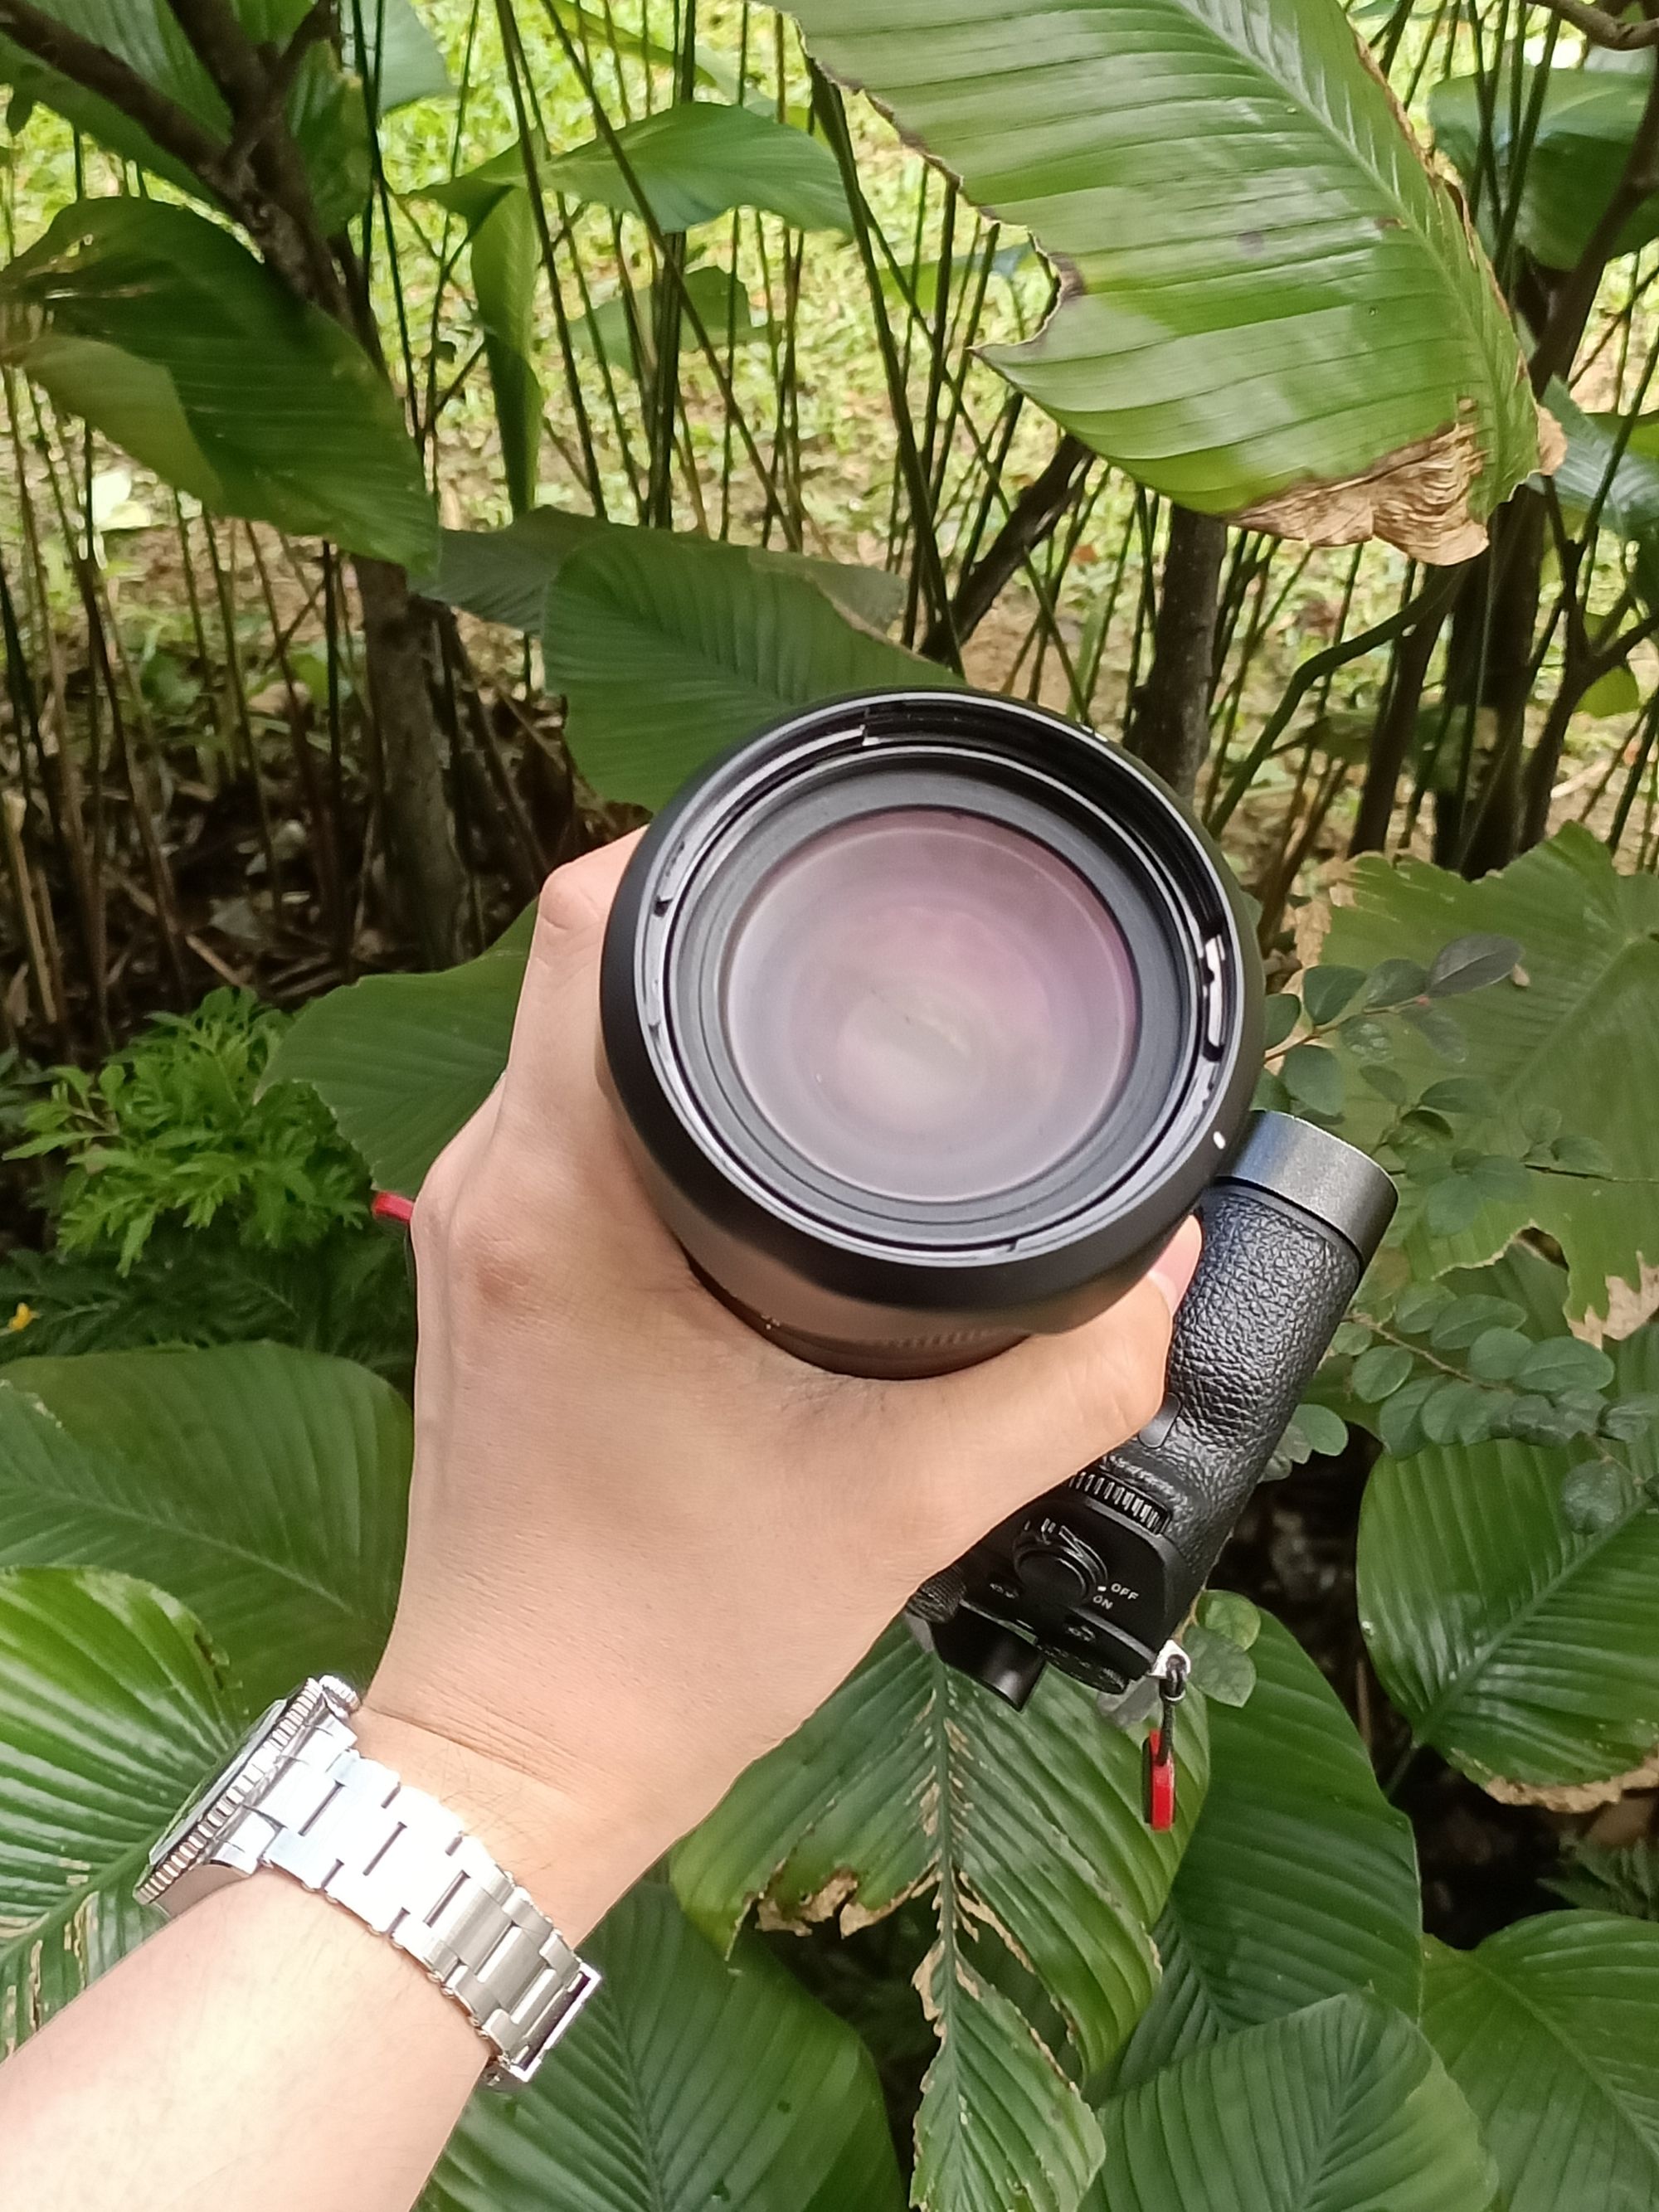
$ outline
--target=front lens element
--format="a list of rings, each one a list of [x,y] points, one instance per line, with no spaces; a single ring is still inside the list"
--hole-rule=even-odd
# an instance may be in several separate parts
[[[1070,863],[1036,839],[975,813],[916,805],[862,816],[806,840],[765,876],[737,919],[724,968],[722,1014],[732,1062],[753,1103],[780,1137],[818,1169],[863,1190],[900,1200],[963,1202],[1003,1194],[1048,1172],[1087,1139],[1118,1097],[1134,1054],[1140,1016],[1134,967],[1121,930],[1095,893]]]

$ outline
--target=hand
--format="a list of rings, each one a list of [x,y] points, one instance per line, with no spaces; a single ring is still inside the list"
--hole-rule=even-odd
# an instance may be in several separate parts
[[[483,1839],[574,1938],[660,1852],[711,1808],[744,1766],[786,1736],[836,1687],[920,1583],[1014,1510],[1143,1426],[1161,1401],[1171,1313],[1197,1261],[1198,1231],[1188,1223],[1146,1280],[1100,1318],[1062,1337],[1036,1338],[981,1366],[939,1379],[878,1383],[810,1369],[750,1332],[701,1287],[641,1189],[596,1073],[599,958],[605,921],[627,853],[615,847],[559,870],[544,889],[504,1079],[431,1170],[413,1215],[420,1319],[415,1462],[407,1566],[395,1629],[364,1714],[367,1746],[475,1819]]]

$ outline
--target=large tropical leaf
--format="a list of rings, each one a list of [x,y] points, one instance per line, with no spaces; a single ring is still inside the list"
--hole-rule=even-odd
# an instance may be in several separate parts
[[[1659,1928],[1613,1915],[1572,1911],[1530,1918],[1503,1930],[1468,1954],[1429,1946],[1423,2027],[1475,2113],[1501,2172],[1508,2212],[1645,2212],[1659,2201]]]
[[[1064,8],[1034,0],[798,0],[792,9],[823,66],[868,90],[982,208],[1030,231],[1066,280],[1061,305],[1036,339],[989,356],[1006,375],[1097,450],[1183,505],[1332,544],[1379,535],[1428,560],[1459,559],[1484,542],[1483,519],[1538,462],[1538,426],[1510,325],[1454,193],[1434,174],[1335,0],[1154,0],[1133,7],[1100,0]]]
[[[1650,874],[1618,875],[1605,847],[1583,827],[1571,823],[1503,871],[1474,883],[1420,862],[1362,860],[1352,875],[1353,903],[1337,909],[1321,957],[1326,963],[1369,968],[1394,957],[1428,962],[1449,940],[1473,931],[1509,935],[1522,944],[1524,982],[1503,982],[1459,1000],[1456,1016],[1469,1044],[1463,1072],[1485,1079],[1512,1117],[1528,1108],[1557,1109],[1565,1129],[1593,1136],[1610,1158],[1613,1172],[1606,1177],[1527,1171],[1524,1196],[1487,1203],[1470,1229],[1453,1236],[1419,1237],[1408,1247],[1419,1275],[1490,1260],[1529,1223],[1545,1229],[1560,1245],[1570,1266],[1570,1312],[1581,1334],[1626,1334],[1659,1303],[1659,1186],[1652,1133],[1653,1099],[1659,1095],[1659,884]],[[1406,1041],[1401,1064],[1443,1074],[1426,1044]]]
[[[1411,1823],[1383,1799],[1362,1741],[1319,1670],[1279,1622],[1264,1616],[1252,1650],[1256,1683],[1245,1706],[1209,1705],[1211,1773],[1205,1804],[1154,1936],[1164,1975],[1123,2054],[1114,2084],[1125,2090],[1205,2043],[1346,1990],[1367,1989],[1411,2015],[1417,2011],[1420,1978],[1420,1900]]]
[[[1001,2212],[1011,2204],[1061,2212],[1076,2204],[1098,2148],[1091,2120],[1052,2052],[993,1978],[975,1942],[1012,1949],[1056,2004],[1081,2066],[1094,2072],[1109,2062],[1152,1993],[1158,1966],[1150,1935],[1203,1794],[1205,1731],[1196,1711],[1183,1729],[1182,1816],[1175,1835],[1153,1835],[1141,1818],[1139,1744],[1101,1719],[1088,1692],[1057,1674],[1047,1675],[1021,1716],[927,1652],[902,1627],[890,1630],[862,1667],[795,1736],[742,1778],[722,1805],[676,1852],[674,1882],[691,1917],[714,1939],[726,1943],[757,1899],[770,1920],[796,1926],[841,1911],[848,1929],[880,1917],[912,1896],[932,1892],[939,1936],[917,1979],[941,2042],[917,2119],[919,2201],[944,2212]]]
[[[1599,1448],[1619,1455],[1637,1477],[1616,1518],[1595,1530],[1574,1528],[1562,1506],[1566,1474],[1593,1449],[1582,1443],[1549,1449],[1510,1442],[1429,1448],[1405,1460],[1383,1460],[1372,1473],[1362,1512],[1358,1546],[1358,1600],[1363,1627],[1380,1677],[1418,1736],[1481,1784],[1543,1788],[1606,1783],[1642,1766],[1659,1744],[1659,1639],[1654,1636],[1654,1594],[1659,1584],[1659,1437],[1652,1427],[1632,1444]],[[1620,1392],[1643,1393],[1659,1388],[1659,1327],[1650,1327],[1616,1349]]]
[[[155,1924],[131,1896],[151,1842],[228,1753],[244,1716],[198,1623],[173,1599],[122,1574],[22,1568],[0,1571],[0,2059]]]
[[[547,595],[544,647],[549,684],[567,695],[568,742],[582,773],[607,795],[656,806],[709,757],[794,708],[867,688],[948,684],[948,672],[847,623],[811,582],[757,566],[746,550],[707,540],[643,532],[612,536],[564,560]]]
[[[82,201],[62,212],[39,242],[0,273],[0,359],[22,367],[69,413],[80,416],[171,484],[192,494],[215,512],[264,520],[299,533],[329,535],[348,550],[422,567],[433,557],[436,519],[394,393],[353,339],[319,311],[300,302],[224,229],[188,210],[135,197]]]
[[[502,529],[486,531],[442,530],[436,571],[422,583],[422,591],[477,616],[530,634],[542,629],[549,587],[568,556],[609,541],[629,543],[639,534],[634,526],[550,507],[540,507]],[[904,580],[892,572],[769,548],[740,548],[757,568],[807,580],[853,620],[871,629],[885,629],[901,611],[904,597]]]
[[[757,1942],[744,1942],[727,1964],[686,1920],[667,1888],[647,1882],[621,1902],[584,1948],[605,1976],[576,2033],[562,2042],[530,2091],[509,2100],[483,2092],[473,2100],[422,2201],[427,2212],[898,2212],[903,2196],[873,2064],[854,2033],[815,2002]]]
[[[308,52],[295,74],[284,111],[306,166],[322,225],[331,232],[358,211],[368,194],[370,178],[368,123],[362,86],[325,43]],[[232,134],[228,111],[164,0],[44,0],[45,13],[122,60],[149,84],[228,146]],[[9,40],[0,39],[0,82],[12,84],[24,98],[49,107],[94,139],[185,191],[199,194],[201,187],[187,168],[154,143],[144,131],[118,106],[39,64]],[[373,0],[363,10],[369,49],[366,67],[378,71],[381,112],[449,89],[441,56],[407,0]],[[233,13],[255,43],[283,47],[308,13],[308,0],[234,0]],[[362,68],[354,38],[347,34],[348,58]],[[380,54],[374,49],[377,27],[384,24]]]
[[[686,231],[739,207],[758,207],[804,230],[848,229],[850,220],[838,165],[826,147],[807,133],[746,106],[702,100],[675,104],[620,128],[611,141],[597,137],[556,155],[540,149],[535,167],[542,189],[631,215],[640,210],[635,186],[660,230]],[[470,170],[428,190],[425,195],[473,222],[501,191],[526,189],[527,180],[521,149],[516,143]]]
[[[1431,89],[1428,106],[1436,145],[1456,167],[1471,193],[1479,192],[1483,224],[1494,219],[1493,182],[1496,179],[1499,204],[1506,205],[1516,188],[1514,158],[1517,125],[1524,131],[1526,150],[1514,236],[1540,263],[1562,271],[1574,268],[1620,184],[1646,101],[1651,70],[1572,69],[1552,62],[1540,100],[1535,70],[1502,69],[1495,80],[1468,76],[1445,79]],[[1619,233],[1612,251],[1615,256],[1632,253],[1659,234],[1659,193],[1641,199]]]
[[[541,265],[539,242],[528,194],[513,191],[503,195],[471,234],[469,254],[477,314],[483,337],[501,440],[510,504],[515,516],[523,515],[534,503],[545,394],[536,368],[537,342],[534,301]]]
[[[1485,2212],[1496,2196],[1497,2177],[1467,2103],[1419,2031],[1402,2014],[1367,1995],[1348,1994],[1257,2027],[1193,2054],[1104,2107],[1105,2159],[1090,2212]]]
[[[306,1674],[327,1667],[366,1681],[391,1622],[401,1563],[411,1429],[406,1406],[386,1382],[345,1362],[261,1344],[198,1350],[116,1352],[17,1362],[0,1378],[0,1564],[117,1567],[141,1574],[192,1607],[254,1700],[282,1695]]]
[[[304,1008],[280,1043],[265,1077],[266,1084],[291,1079],[313,1084],[380,1188],[414,1196],[433,1161],[489,1093],[505,1065],[535,914],[530,908],[479,958],[436,975],[374,976],[329,994]]]

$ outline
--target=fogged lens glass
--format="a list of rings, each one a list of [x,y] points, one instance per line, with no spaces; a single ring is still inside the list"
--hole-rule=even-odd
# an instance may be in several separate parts
[[[1121,1093],[1134,1055],[1140,1018],[1137,979],[1123,933],[1084,877],[1047,844],[984,816],[939,807],[901,807],[844,822],[801,842],[763,878],[736,920],[724,963],[720,1012],[731,1061],[756,1108],[781,1138],[820,1170],[863,1190],[901,1200],[963,1202],[1006,1192],[1047,1173],[1090,1138]]]

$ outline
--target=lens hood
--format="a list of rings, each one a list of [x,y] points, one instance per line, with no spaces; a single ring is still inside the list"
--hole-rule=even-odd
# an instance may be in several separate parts
[[[1261,975],[1250,923],[1225,864],[1188,811],[1150,771],[1115,746],[1041,708],[964,689],[917,689],[842,698],[789,717],[712,762],[656,817],[629,865],[609,921],[600,977],[603,1070],[652,1198],[704,1279],[753,1324],[817,1364],[872,1375],[931,1372],[976,1359],[1031,1331],[1066,1328],[1102,1309],[1141,1273],[1237,1144],[1261,1065]],[[797,1151],[758,1108],[733,1060],[721,998],[733,934],[758,885],[810,841],[864,817],[936,807],[1020,832],[1068,864],[1109,913],[1134,964],[1139,1024],[1129,1073],[1083,1139],[1008,1188],[980,1198],[908,1199],[866,1188]]]

